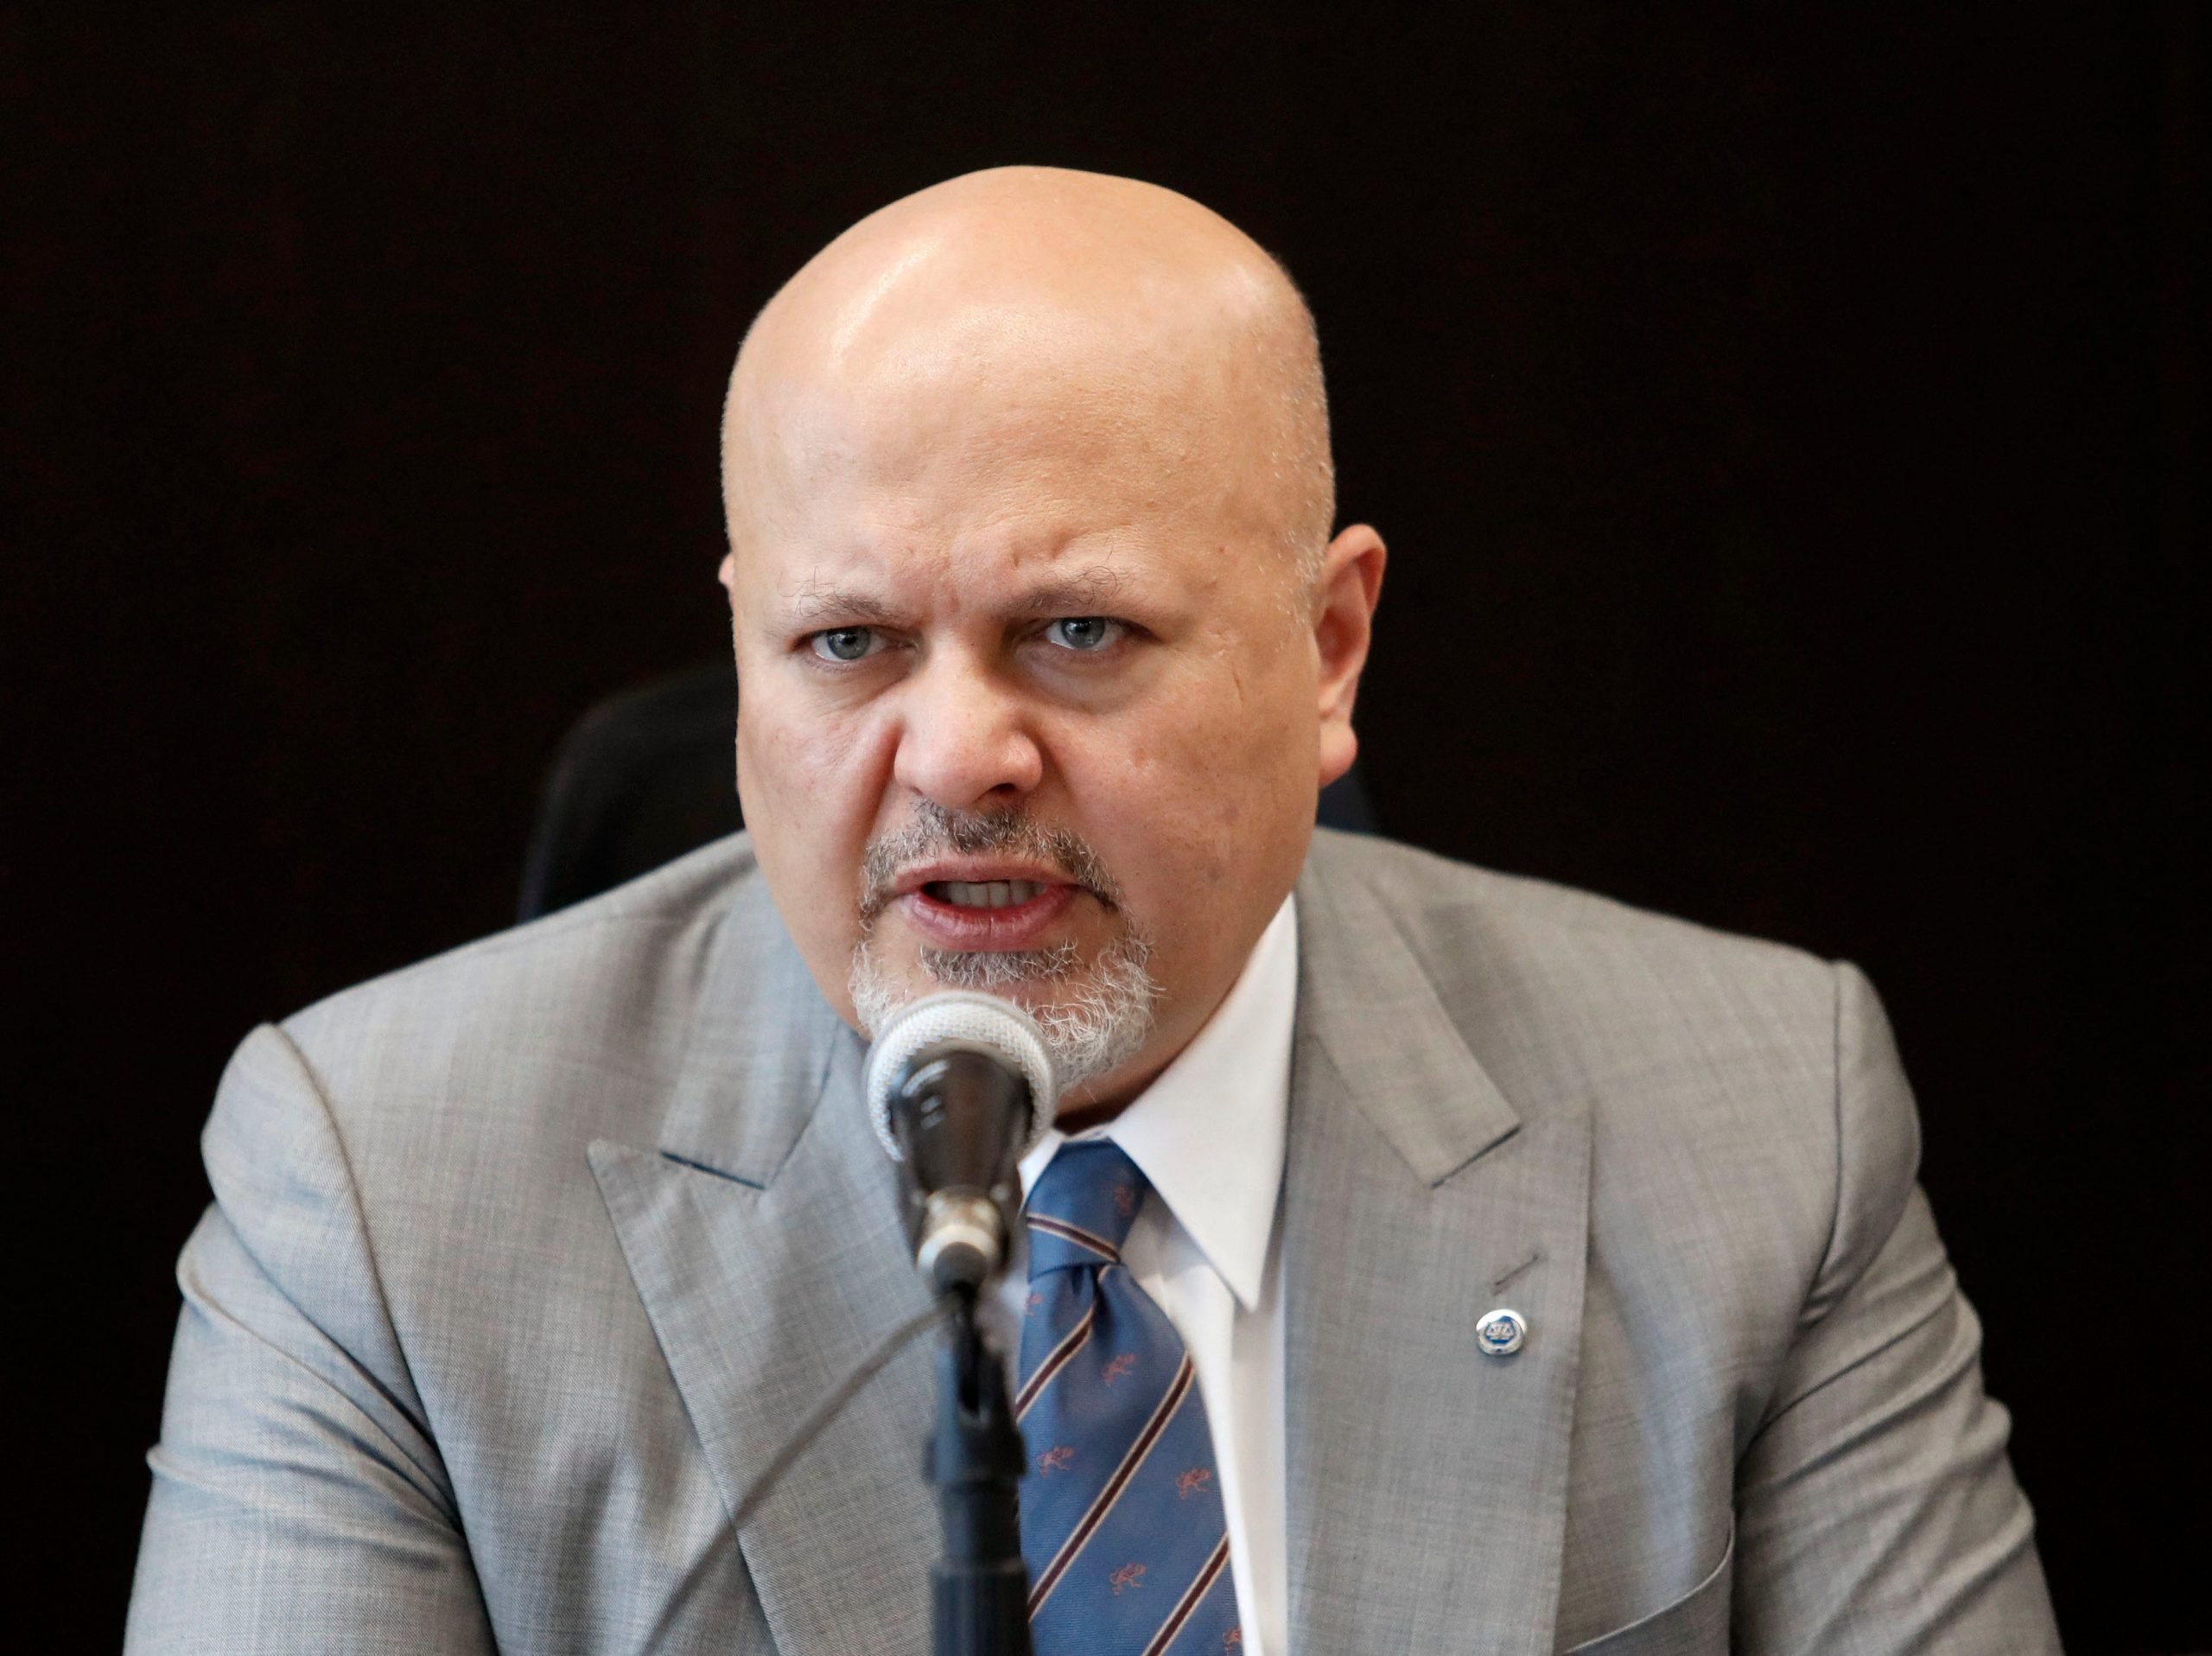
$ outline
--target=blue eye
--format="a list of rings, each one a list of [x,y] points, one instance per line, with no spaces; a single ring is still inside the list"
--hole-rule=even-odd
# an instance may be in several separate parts
[[[874,629],[863,627],[830,629],[812,634],[810,642],[817,658],[837,662],[851,662],[861,659],[868,654],[874,641]]]
[[[1046,636],[1065,647],[1079,652],[1096,651],[1114,640],[1120,624],[1108,618],[1093,616],[1060,618],[1050,622],[1046,630]]]

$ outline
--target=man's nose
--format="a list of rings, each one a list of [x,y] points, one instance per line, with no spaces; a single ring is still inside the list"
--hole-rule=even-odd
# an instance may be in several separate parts
[[[978,663],[950,655],[933,660],[906,682],[894,776],[900,784],[949,810],[987,812],[1016,804],[1040,784],[1044,766],[1043,753],[1019,691]]]

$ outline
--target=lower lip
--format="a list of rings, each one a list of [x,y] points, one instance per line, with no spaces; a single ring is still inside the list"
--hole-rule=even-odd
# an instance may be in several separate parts
[[[957,951],[1011,951],[1042,946],[1046,931],[1064,914],[1077,894],[1077,887],[1054,883],[1024,902],[993,908],[958,906],[937,898],[922,889],[899,897],[894,905],[926,942],[935,946]]]

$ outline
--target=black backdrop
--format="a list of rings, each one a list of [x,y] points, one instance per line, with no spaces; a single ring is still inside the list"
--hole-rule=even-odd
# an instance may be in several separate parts
[[[11,499],[0,567],[10,1003],[11,1212],[29,1219],[10,1277],[16,1480],[49,1544],[16,1599],[54,1649],[111,1647],[119,1627],[175,1302],[171,1259],[205,1197],[194,1140],[226,1051],[251,1022],[505,922],[540,773],[563,725],[601,693],[721,648],[714,425],[726,359],[772,285],[845,222],[907,189],[974,166],[1023,159],[1128,171],[1192,192],[1283,254],[1314,299],[1331,366],[1345,512],[1380,524],[1395,551],[1363,715],[1372,785],[1389,828],[1421,844],[1859,960],[1885,992],[1923,1102],[1927,1184],[1974,1299],[2071,1647],[2093,1653],[2212,1645],[2202,1565],[2205,1457],[2204,900],[2188,761],[2206,706],[2192,528],[2202,353],[2202,28],[2193,6],[1710,17],[1555,6],[1464,10],[1430,35],[1174,8],[944,10],[850,0],[775,14],[688,3],[613,24],[455,6],[423,16],[232,5],[99,22],[81,7],[0,20],[11,347],[4,438]]]

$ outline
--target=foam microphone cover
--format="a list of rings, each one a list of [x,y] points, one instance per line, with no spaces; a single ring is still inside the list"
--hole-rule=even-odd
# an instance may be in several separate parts
[[[949,990],[918,998],[893,1015],[876,1035],[866,1063],[864,1088],[870,1120],[879,1140],[894,1162],[906,1159],[893,1120],[893,1099],[909,1076],[926,1064],[951,1054],[966,1054],[988,1059],[1021,1079],[1028,1094],[1029,1118],[1019,1136],[1016,1160],[1040,1137],[1052,1118],[1058,1092],[1049,1053],[1036,1022],[1020,1007],[1005,999],[977,991]]]

